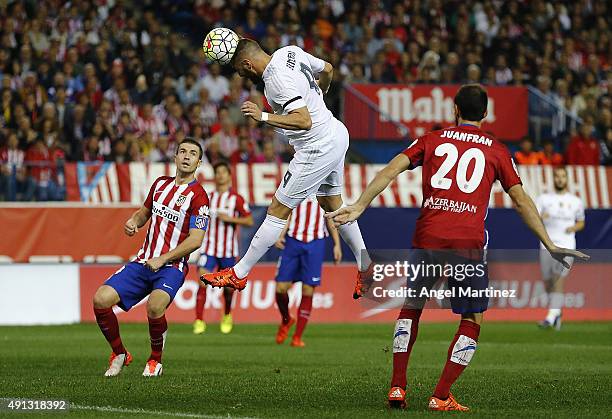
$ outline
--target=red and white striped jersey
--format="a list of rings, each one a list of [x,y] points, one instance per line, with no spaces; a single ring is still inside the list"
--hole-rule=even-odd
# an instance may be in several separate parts
[[[288,236],[300,241],[307,243],[313,240],[328,237],[328,232],[324,216],[324,211],[319,205],[316,197],[309,197],[303,201],[292,212],[287,233]]]
[[[208,196],[202,186],[195,180],[188,184],[175,185],[175,177],[162,176],[155,180],[144,203],[145,207],[151,210],[152,214],[145,241],[136,258],[136,262],[143,263],[149,259],[160,256],[177,247],[188,235],[191,228],[206,230],[208,226],[209,216],[209,201]],[[189,270],[187,262],[189,254],[179,260],[173,261],[172,265],[185,273]]]
[[[210,198],[211,219],[210,226],[206,234],[202,244],[201,253],[207,255],[221,258],[236,257],[239,255],[238,239],[238,226],[231,223],[225,223],[218,218],[216,214],[223,213],[231,217],[245,217],[251,214],[250,209],[243,197],[231,189],[222,193],[215,191],[211,193]]]

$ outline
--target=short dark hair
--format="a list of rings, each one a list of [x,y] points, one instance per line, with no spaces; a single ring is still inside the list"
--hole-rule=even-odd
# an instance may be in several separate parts
[[[245,38],[241,38],[238,43],[234,53],[230,62],[232,66],[237,62],[241,60],[246,56],[251,56],[251,55],[260,51],[263,51],[260,45],[255,41],[251,39]]]
[[[487,94],[483,87],[479,84],[468,84],[461,87],[455,96],[454,102],[458,108],[459,114],[462,119],[469,121],[480,121],[484,119],[488,104],[488,99]]]
[[[179,149],[182,144],[187,143],[192,144],[197,146],[199,151],[199,158],[201,161],[203,154],[203,149],[200,143],[195,139],[191,137],[187,137],[181,141],[178,145],[175,154],[177,154]]]
[[[231,169],[230,164],[226,161],[222,160],[220,161],[219,161],[213,165],[213,170],[215,174],[217,170],[217,169],[221,167],[225,167],[228,171],[230,173],[231,173]]]

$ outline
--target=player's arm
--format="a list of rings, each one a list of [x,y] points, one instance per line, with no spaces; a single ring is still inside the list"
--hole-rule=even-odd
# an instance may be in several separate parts
[[[333,249],[334,262],[337,264],[342,260],[342,250],[341,246],[340,237],[336,227],[331,219],[326,219],[327,227],[334,244]]]
[[[132,214],[132,215],[126,222],[124,226],[124,231],[126,235],[131,236],[138,232],[138,229],[145,225],[151,216],[151,210],[145,206],[142,207]]]
[[[312,122],[310,114],[306,106],[291,111],[284,115],[278,115],[271,113],[262,112],[258,105],[249,101],[245,101],[242,106],[241,110],[245,116],[251,117],[259,122],[262,121],[272,126],[289,130],[308,130],[312,127]]]
[[[252,215],[233,217],[226,214],[218,213],[217,218],[221,221],[228,223],[245,226],[250,227],[254,225],[254,221]]]
[[[562,259],[566,256],[577,257],[583,260],[588,260],[589,256],[581,252],[571,249],[558,248],[551,240],[540,217],[537,209],[533,201],[524,190],[521,184],[517,184],[509,188],[507,192],[511,198],[517,211],[525,223],[538,238],[550,253],[552,257],[562,263],[565,267],[570,268],[569,264]]]
[[[147,260],[145,266],[153,271],[156,271],[165,265],[173,261],[189,255],[194,251],[200,248],[204,238],[205,233],[205,229],[195,228],[189,228],[189,234],[177,247],[158,257]]]
[[[410,160],[403,152],[391,160],[382,170],[378,172],[374,179],[368,185],[357,201],[353,204],[339,209],[333,212],[325,214],[326,217],[332,219],[335,225],[345,224],[356,220],[370,204],[373,199],[377,196],[402,172],[410,167]]]
[[[319,74],[319,79],[317,83],[324,94],[328,92],[330,86],[333,78],[333,67],[329,62],[325,62],[324,68]]]
[[[576,221],[575,225],[570,227],[565,231],[568,233],[572,233],[582,231],[585,227],[585,221],[583,220],[579,220],[577,221]]]

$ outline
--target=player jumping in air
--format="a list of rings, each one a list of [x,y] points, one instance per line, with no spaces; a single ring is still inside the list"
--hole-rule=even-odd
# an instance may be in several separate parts
[[[240,225],[249,227],[253,225],[253,219],[248,205],[242,196],[232,190],[232,180],[230,166],[223,161],[214,165],[215,183],[215,190],[210,195],[210,225],[201,247],[201,254],[198,264],[200,274],[210,273],[217,269],[222,269],[233,266],[239,253],[238,242],[238,230]],[[203,319],[207,288],[206,284],[201,283],[196,297],[196,319],[193,325],[193,333],[202,334],[206,329],[206,324]],[[220,325],[221,332],[225,334],[230,333],[233,327],[233,320],[231,315],[232,301],[234,289],[225,287],[223,291],[224,303],[224,313]]]
[[[546,193],[539,196],[536,200],[536,206],[543,220],[545,228],[555,245],[576,249],[575,233],[584,229],[585,225],[584,207],[582,201],[575,195],[569,192],[567,186],[567,168],[558,166],[554,171],[554,193]],[[545,282],[546,288],[549,298],[549,310],[545,320],[539,323],[540,328],[554,327],[558,331],[561,327],[561,310],[564,304],[564,282],[570,270],[552,258],[543,247],[540,252],[540,259],[542,278]]]
[[[127,220],[124,227],[125,234],[132,236],[151,219],[143,246],[133,261],[123,266],[98,289],[93,299],[94,311],[98,325],[112,349],[109,366],[104,376],[117,376],[125,365],[132,361],[132,356],[123,345],[119,331],[118,320],[112,308],[115,304],[127,311],[148,295],[147,310],[151,347],[151,352],[142,376],[159,376],[163,372],[161,360],[167,332],[165,312],[183,283],[188,270],[188,256],[200,247],[209,221],[209,202],[207,194],[195,178],[195,171],[200,165],[203,151],[198,142],[188,138],[178,145],[175,158],[176,177],[162,176],[155,180],[142,207]]]
[[[419,249],[482,249],[486,247],[487,235],[484,225],[492,184],[498,179],[511,198],[521,218],[540,240],[553,258],[561,262],[565,256],[589,259],[586,255],[575,250],[558,248],[549,237],[532,200],[525,192],[511,157],[505,146],[480,129],[482,121],[487,115],[487,94],[480,85],[466,85],[461,87],[454,99],[457,126],[429,133],[419,138],[381,170],[354,204],[325,216],[341,224],[355,221],[375,198],[404,170],[422,166],[423,203],[413,239],[413,247]],[[470,362],[476,348],[484,311],[488,308],[488,299],[476,302],[451,299],[452,311],[462,315],[459,328],[449,348],[446,364],[429,403],[430,410],[469,410],[457,402],[449,389]],[[405,408],[406,372],[410,353],[416,338],[422,309],[409,308],[411,304],[406,304],[400,313],[395,329],[393,355],[393,373],[388,400],[391,407]],[[454,211],[456,202],[468,211]],[[367,282],[362,284],[361,294],[367,292]],[[486,277],[481,285],[485,288],[488,282]]]
[[[333,253],[335,263],[339,263],[342,258],[342,253],[338,233],[331,221],[324,218],[322,210],[313,196],[303,201],[293,210],[288,224],[275,246],[283,250],[280,258],[276,276],[276,300],[281,316],[281,322],[276,337],[276,342],[281,345],[286,339],[291,327],[296,321],[289,313],[289,300],[288,291],[294,282],[302,281],[302,288],[301,299],[298,312],[296,329],[291,342],[291,346],[304,348],[305,344],[301,338],[311,313],[313,296],[315,288],[321,285],[322,267],[325,249],[325,238],[330,234],[334,242]]]
[[[324,103],[323,95],[328,89],[332,79],[333,67],[328,63],[305,52],[297,46],[288,46],[279,49],[271,56],[264,52],[256,41],[241,38],[232,59],[232,65],[240,76],[249,78],[257,82],[263,80],[265,96],[275,114],[264,113],[256,104],[248,101],[243,104],[242,111],[244,115],[276,127],[285,134],[296,151],[268,209],[266,218],[256,233],[244,257],[234,267],[201,276],[204,282],[216,287],[230,287],[242,290],[246,285],[248,272],[278,239],[286,224],[291,211],[309,196],[316,194],[320,206],[328,212],[341,208],[345,153],[350,142],[347,128],[331,114]],[[365,246],[358,224],[354,222],[343,225],[337,230],[353,252],[358,264],[358,278],[369,268],[370,261],[366,254],[362,257],[361,253]]]

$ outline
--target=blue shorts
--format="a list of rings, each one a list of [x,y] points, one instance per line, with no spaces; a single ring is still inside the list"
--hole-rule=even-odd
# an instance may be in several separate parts
[[[305,243],[291,237],[287,237],[278,265],[276,279],[277,282],[296,282],[300,281],[304,284],[314,287],[320,286],[323,259],[325,250],[325,239],[316,239],[308,243]]]
[[[204,269],[209,272],[214,272],[216,267],[219,270],[234,266],[236,263],[236,257],[217,257],[205,254],[201,254],[201,255],[198,261],[198,267]]]
[[[186,275],[174,266],[164,266],[156,272],[152,272],[142,264],[135,262],[130,262],[121,268],[106,280],[104,284],[112,287],[119,294],[120,300],[118,306],[125,311],[127,311],[156,289],[166,292],[170,297],[171,303],[180,287],[182,286]]]

